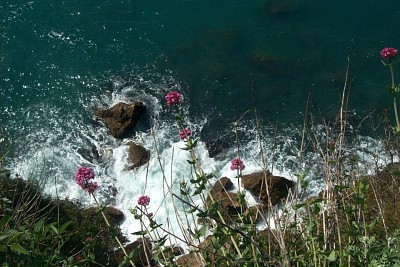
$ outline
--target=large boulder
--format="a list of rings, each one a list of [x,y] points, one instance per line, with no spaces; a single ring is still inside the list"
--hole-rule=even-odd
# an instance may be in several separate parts
[[[146,111],[145,105],[141,102],[133,102],[128,104],[126,103],[120,102],[108,109],[100,109],[95,111],[94,115],[104,122],[107,127],[115,138],[122,138],[130,131],[135,127],[139,120],[144,114]]]
[[[132,164],[128,169],[129,170],[133,170],[131,169],[137,168],[145,164],[149,161],[150,157],[150,151],[144,148],[144,147],[133,142],[129,142],[129,157]]]
[[[272,205],[276,205],[280,203],[282,199],[287,197],[290,189],[294,187],[295,183],[294,182],[283,177],[278,176],[274,176],[267,171],[265,172],[262,171],[242,176],[242,183],[244,188],[252,193],[253,195],[268,204],[268,196],[266,182],[269,190],[269,194]]]

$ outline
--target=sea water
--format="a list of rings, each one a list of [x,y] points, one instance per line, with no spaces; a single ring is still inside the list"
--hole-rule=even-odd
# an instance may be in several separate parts
[[[236,173],[230,170],[230,162],[239,152],[246,165],[244,175],[263,168],[261,152],[265,153],[266,165],[273,173],[294,180],[299,173],[306,172],[311,192],[318,192],[323,182],[323,172],[315,167],[319,157],[309,149],[299,164],[304,114],[308,102],[307,110],[330,121],[334,120],[339,108],[348,65],[349,114],[352,120],[347,132],[356,139],[347,153],[355,153],[361,162],[387,162],[381,140],[369,137],[370,131],[359,132],[357,126],[365,118],[375,117],[391,105],[392,99],[386,89],[390,76],[387,68],[380,62],[379,50],[387,46],[398,46],[400,39],[397,33],[400,3],[396,1],[336,1],[329,3],[314,0],[246,1],[47,1],[5,1],[0,2],[0,63],[0,96],[1,128],[7,144],[12,144],[6,163],[12,174],[39,181],[46,193],[58,198],[68,198],[85,206],[93,205],[93,199],[75,184],[74,174],[79,166],[90,166],[95,172],[100,189],[96,194],[103,204],[108,203],[122,210],[127,216],[121,227],[128,238],[134,238],[130,233],[140,230],[140,224],[128,211],[136,206],[138,197],[146,193],[151,199],[148,210],[154,214],[156,220],[171,231],[179,232],[179,215],[184,216],[185,206],[172,198],[172,193],[179,193],[181,183],[190,181],[191,166],[186,161],[189,155],[179,137],[175,115],[165,104],[165,94],[171,90],[178,90],[182,93],[185,122],[200,140],[195,152],[206,172],[216,174],[212,181],[227,175],[237,186]],[[93,117],[93,110],[110,107],[118,102],[127,102],[142,100],[148,108],[149,123],[141,123],[134,133],[121,141],[112,137],[104,125]],[[149,164],[128,172],[128,141],[135,141],[151,151]],[[204,140],[221,138],[229,145],[217,158],[210,158]],[[324,127],[318,121],[314,127],[320,138],[324,141]],[[89,155],[92,149],[99,151],[100,159],[94,159]],[[200,204],[200,199],[194,198],[195,203]]]

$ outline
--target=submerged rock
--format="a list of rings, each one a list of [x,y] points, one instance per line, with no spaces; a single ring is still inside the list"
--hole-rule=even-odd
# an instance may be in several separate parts
[[[115,138],[122,138],[130,131],[134,128],[140,119],[145,113],[146,109],[145,105],[141,102],[133,102],[128,104],[120,102],[108,109],[100,109],[95,111],[94,115],[104,122],[107,127]]]
[[[217,156],[223,152],[230,147],[230,144],[227,142],[222,141],[224,140],[218,139],[212,139],[204,141],[207,149],[209,154],[210,159],[211,158],[213,158]]]

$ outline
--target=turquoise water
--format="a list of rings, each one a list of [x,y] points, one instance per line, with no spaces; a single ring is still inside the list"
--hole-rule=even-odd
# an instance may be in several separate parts
[[[297,164],[299,139],[308,94],[312,94],[311,111],[330,120],[335,117],[344,83],[348,56],[350,60],[350,95],[349,106],[355,124],[374,109],[378,115],[384,108],[391,108],[392,99],[385,89],[390,80],[389,71],[380,63],[379,52],[385,46],[399,47],[400,1],[346,0],[331,1],[303,0],[243,0],[229,1],[223,0],[97,1],[17,1],[3,0],[0,4],[0,102],[1,126],[9,141],[15,141],[7,164],[9,168],[25,177],[46,177],[55,181],[44,181],[47,192],[90,204],[90,200],[74,183],[73,175],[78,166],[90,166],[96,171],[101,188],[99,197],[126,211],[134,205],[132,198],[144,193],[152,195],[152,209],[162,210],[166,197],[160,196],[160,171],[156,157],[152,154],[148,175],[144,169],[131,172],[123,171],[127,163],[126,140],[116,140],[109,136],[106,129],[92,118],[92,111],[98,107],[108,107],[119,101],[144,100],[154,118],[154,125],[165,165],[175,169],[170,181],[176,186],[190,170],[185,161],[188,156],[178,149],[184,145],[177,139],[177,129],[172,116],[164,104],[164,96],[169,90],[178,89],[183,93],[188,123],[196,135],[206,139],[232,134],[232,124],[244,114],[242,153],[247,173],[260,168],[258,144],[254,137],[253,94],[262,125],[268,159],[274,158],[274,174],[290,176],[300,170]],[[218,161],[208,157],[204,144],[200,142],[199,155],[207,170],[216,172],[217,176],[232,176],[229,167],[229,160],[237,155],[234,148],[228,149]],[[80,151],[94,147],[105,157],[109,150],[115,151],[110,159],[98,162],[85,158]],[[153,151],[154,143],[150,131],[144,130],[131,138]],[[318,188],[321,178],[317,170],[309,170],[313,187]],[[116,187],[120,193],[114,198],[106,191],[109,186]],[[126,231],[134,231],[135,223],[127,220]],[[375,140],[367,140],[366,150],[376,145]],[[311,154],[308,158],[311,166],[315,165],[315,158]],[[270,125],[280,124],[279,135]],[[171,161],[173,153],[177,161]]]
[[[133,79],[138,75],[149,76],[148,80],[165,87],[165,77],[170,77],[177,83],[181,84],[190,102],[193,116],[222,114],[223,122],[228,123],[235,117],[252,108],[250,89],[253,80],[258,109],[264,111],[263,115],[273,120],[301,119],[298,112],[303,111],[309,91],[313,92],[315,105],[324,112],[334,112],[338,99],[338,91],[342,88],[348,56],[351,57],[351,77],[355,79],[351,92],[351,107],[361,112],[367,108],[384,108],[391,103],[384,89],[389,77],[378,56],[381,48],[385,46],[396,46],[400,40],[396,30],[399,20],[398,1],[379,3],[372,1],[334,1],[330,2],[293,0],[281,1],[149,1],[4,1],[1,5],[1,105],[5,126],[10,121],[19,119],[19,112],[31,105],[45,102],[66,110],[79,110],[81,106],[89,103],[91,98],[105,92],[110,81],[116,78]]]

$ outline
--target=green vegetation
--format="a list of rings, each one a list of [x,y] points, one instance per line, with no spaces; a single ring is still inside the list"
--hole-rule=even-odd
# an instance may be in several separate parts
[[[0,262],[5,266],[117,266],[114,249],[116,244],[112,237],[115,233],[122,238],[118,228],[106,226],[102,221],[101,215],[86,210],[80,209],[78,205],[67,200],[56,200],[42,195],[37,185],[31,181],[26,181],[20,178],[11,179],[7,177],[1,177],[0,183]]]

